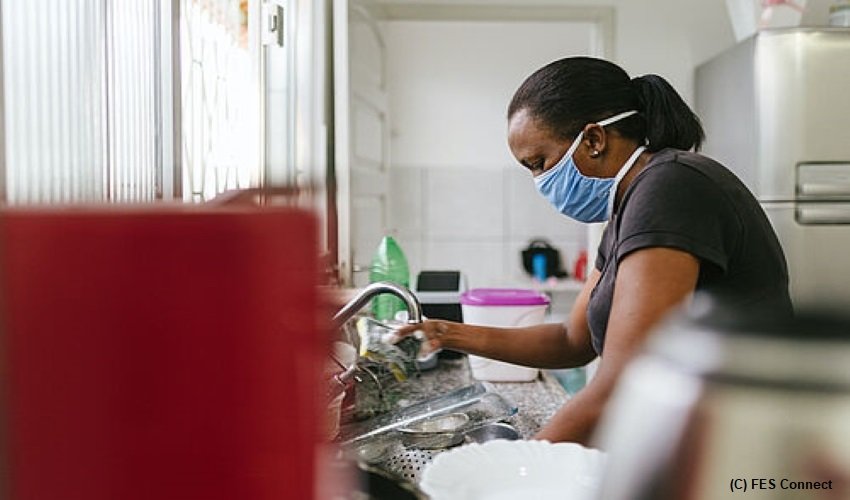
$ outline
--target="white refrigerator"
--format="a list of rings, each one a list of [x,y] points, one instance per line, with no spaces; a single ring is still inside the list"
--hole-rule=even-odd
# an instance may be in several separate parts
[[[787,258],[791,277],[791,291],[795,306],[850,306],[850,28],[764,30],[696,68],[696,109],[703,122],[707,138],[703,152],[729,167],[743,180],[760,201],[778,234]]]

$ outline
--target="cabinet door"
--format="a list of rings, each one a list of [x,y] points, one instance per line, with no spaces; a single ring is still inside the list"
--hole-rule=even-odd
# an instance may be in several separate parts
[[[385,76],[385,48],[380,28],[368,11],[359,3],[346,0],[334,0],[334,12],[335,162],[334,166],[337,185],[339,253],[340,276],[349,284],[362,285],[367,280],[366,272],[354,273],[358,269],[367,270],[372,253],[387,229],[388,157],[388,112]]]

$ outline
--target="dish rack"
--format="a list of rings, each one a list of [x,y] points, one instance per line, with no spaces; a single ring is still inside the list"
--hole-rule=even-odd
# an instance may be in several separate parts
[[[341,394],[353,392],[353,397],[347,397],[351,403],[338,413],[342,422],[354,420],[359,421],[390,411],[404,392],[404,387],[408,380],[420,372],[415,358],[421,341],[412,337],[407,337],[393,344],[384,342],[382,338],[395,332],[395,327],[379,322],[369,317],[357,316],[341,325],[339,339],[333,344],[345,346],[354,351],[354,359],[345,359],[339,353],[332,350],[329,357],[326,379],[327,389],[327,400],[332,401]]]
[[[465,414],[469,420],[455,431],[465,436],[462,441],[475,442],[474,431],[487,425],[509,418],[517,413],[517,407],[494,390],[491,384],[478,382],[438,397],[423,401],[369,420],[346,425],[340,431],[339,441],[344,453],[353,459],[372,465],[403,479],[417,483],[424,468],[434,457],[446,449],[425,449],[409,445],[401,429],[413,427],[427,420],[454,413]]]

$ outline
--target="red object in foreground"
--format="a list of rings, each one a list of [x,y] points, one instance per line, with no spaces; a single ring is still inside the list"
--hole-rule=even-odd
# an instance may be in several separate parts
[[[5,360],[3,464],[7,483],[0,495],[11,500],[259,499],[312,498],[314,489],[314,445],[318,438],[320,357],[324,339],[317,317],[315,223],[311,215],[291,209],[260,210],[101,207],[21,211],[8,209],[0,214],[3,316],[2,350]]]

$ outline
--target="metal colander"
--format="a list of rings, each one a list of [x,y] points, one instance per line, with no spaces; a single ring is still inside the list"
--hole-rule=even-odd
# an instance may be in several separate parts
[[[444,450],[406,449],[392,455],[379,466],[386,471],[413,483],[418,484],[425,468],[433,459],[438,454]]]
[[[360,446],[356,451],[360,459],[396,477],[418,485],[425,468],[431,463],[436,456],[464,442],[475,443],[481,443],[494,439],[503,439],[514,440],[520,438],[519,434],[515,428],[505,423],[491,423],[466,432],[464,438],[459,442],[446,443],[444,447],[432,448],[420,446],[409,447],[396,437],[390,437],[372,440]]]

